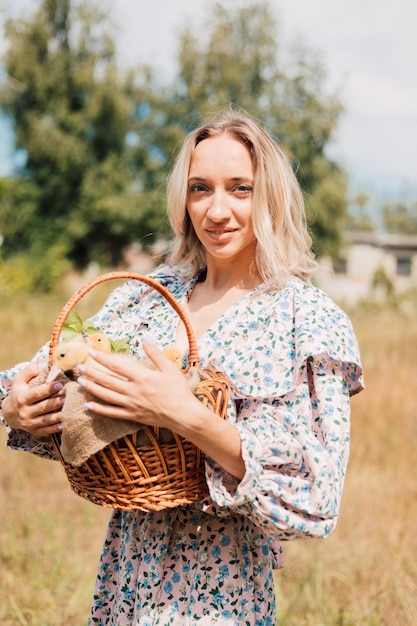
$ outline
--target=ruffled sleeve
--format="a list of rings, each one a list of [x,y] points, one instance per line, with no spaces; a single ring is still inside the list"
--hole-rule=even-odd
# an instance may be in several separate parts
[[[207,476],[211,498],[218,506],[247,516],[275,541],[297,537],[325,537],[334,529],[338,517],[349,453],[350,396],[362,390],[362,371],[357,344],[349,319],[325,294],[308,285],[304,286],[297,282],[281,292],[257,294],[255,302],[246,303],[246,312],[239,316],[239,322],[248,328],[248,315],[257,314],[252,323],[252,333],[236,344],[236,351],[228,353],[214,363],[227,373],[233,381],[232,394],[239,408],[235,424],[240,433],[246,473],[240,482],[210,460],[207,461]],[[261,327],[254,321],[259,319],[263,321]]]
[[[294,389],[297,384],[300,369],[307,358],[322,354],[343,365],[343,374],[351,396],[360,391],[363,386],[361,361],[357,341],[349,318],[323,291],[295,279],[285,289],[276,290],[264,284],[227,313],[210,332],[211,349],[208,358],[212,368],[223,370],[229,377],[238,396],[245,396],[265,398],[282,396]]]
[[[31,452],[41,457],[55,460],[56,456],[52,446],[45,442],[41,443],[33,438],[28,432],[22,430],[12,429],[5,423],[1,409],[2,402],[9,392],[14,378],[29,362],[24,362],[14,366],[8,370],[0,372],[0,423],[4,424],[7,430],[8,434],[7,446],[11,449]],[[48,345],[46,345],[38,351],[33,360],[46,358],[48,353]]]

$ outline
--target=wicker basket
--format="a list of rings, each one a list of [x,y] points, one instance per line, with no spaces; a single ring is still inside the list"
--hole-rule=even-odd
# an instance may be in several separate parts
[[[60,451],[60,434],[51,435],[54,448],[63,465],[71,487],[76,494],[98,505],[125,510],[141,509],[147,511],[155,511],[187,504],[203,499],[209,493],[206,482],[203,454],[195,445],[174,433],[170,443],[159,443],[158,438],[158,429],[144,426],[151,445],[137,446],[137,432],[120,438],[93,455],[77,468],[65,462]],[[189,366],[199,368],[198,350],[193,330],[182,308],[169,291],[151,278],[130,272],[111,272],[97,277],[78,290],[63,307],[54,325],[50,342],[50,360],[52,364],[52,351],[58,342],[65,322],[73,307],[94,287],[106,281],[120,279],[135,279],[152,287],[164,297],[177,313],[185,326],[189,344]],[[222,374],[205,371],[207,378],[199,383],[196,392],[197,397],[216,414],[225,419],[228,400],[228,387],[226,378]]]

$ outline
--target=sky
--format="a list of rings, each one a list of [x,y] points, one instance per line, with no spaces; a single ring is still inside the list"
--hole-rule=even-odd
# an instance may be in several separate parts
[[[329,88],[336,88],[345,110],[328,153],[350,173],[353,191],[364,191],[382,198],[398,197],[416,200],[417,196],[417,38],[415,34],[417,19],[417,0],[270,0],[269,4],[280,24],[279,36],[285,48],[301,41],[319,54],[327,70]],[[174,73],[178,34],[184,26],[190,26],[203,35],[212,0],[110,0],[112,20],[117,27],[116,43],[120,65],[152,64],[165,78]],[[0,20],[5,9],[14,15],[32,10],[40,5],[40,0],[0,0]],[[4,125],[0,125],[0,175],[4,175],[10,167],[10,136]],[[245,0],[222,0],[225,7],[240,6]]]

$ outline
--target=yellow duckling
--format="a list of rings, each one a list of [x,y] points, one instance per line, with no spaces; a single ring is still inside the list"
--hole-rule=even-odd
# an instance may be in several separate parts
[[[111,353],[111,342],[109,338],[102,332],[97,332],[88,336],[87,341],[88,347],[93,349],[99,351],[106,353]]]
[[[58,343],[53,350],[52,357],[53,364],[65,372],[73,369],[79,364],[85,362],[88,356],[89,346],[86,340],[81,336],[80,336]]]
[[[169,359],[181,370],[182,368],[182,357],[180,351],[175,347],[168,347],[163,350],[163,354]]]
[[[65,341],[58,343],[53,352],[52,358],[53,364],[64,371],[68,371],[74,369],[79,364],[85,364],[90,359],[89,354],[90,349],[107,353],[111,353],[111,343],[109,338],[102,332],[96,332],[89,336],[85,337],[81,335]]]

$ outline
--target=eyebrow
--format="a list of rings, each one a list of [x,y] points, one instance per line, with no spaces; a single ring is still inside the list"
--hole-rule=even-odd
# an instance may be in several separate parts
[[[227,180],[234,181],[243,181],[241,180],[249,181],[253,181],[253,177],[241,176],[235,176]],[[189,176],[188,181],[194,180],[197,181],[203,181],[207,180],[207,177],[195,176]]]

